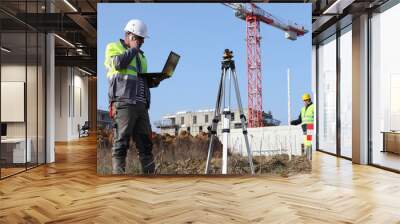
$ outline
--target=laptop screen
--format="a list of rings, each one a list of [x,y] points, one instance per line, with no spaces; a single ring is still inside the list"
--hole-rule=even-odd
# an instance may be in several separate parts
[[[173,73],[177,65],[180,58],[180,56],[174,52],[171,51],[164,67],[162,73],[163,73],[170,77]]]

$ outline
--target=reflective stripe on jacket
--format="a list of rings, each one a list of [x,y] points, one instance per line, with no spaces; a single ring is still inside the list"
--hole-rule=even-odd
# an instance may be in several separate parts
[[[301,111],[301,116],[302,124],[313,124],[314,122],[314,104],[312,104],[307,107],[303,107]]]
[[[117,42],[109,43],[106,48],[105,63],[104,63],[107,69],[107,76],[109,85],[108,94],[110,102],[118,101],[119,102],[126,102],[132,104],[136,104],[136,98],[138,91],[138,72],[145,73],[147,72],[147,60],[141,51],[137,52],[130,62],[126,68],[121,68],[117,69],[115,65],[114,57],[124,54],[128,49],[119,41]],[[150,93],[149,88],[146,81],[145,83],[145,88],[146,96],[148,103],[148,108],[150,104]],[[140,65],[138,66],[137,62],[140,62]]]
[[[306,125],[306,131],[304,137],[304,145],[307,147],[311,147],[312,145],[312,138],[314,119],[314,104],[312,104],[307,107],[303,107],[301,111],[301,114],[302,126]]]

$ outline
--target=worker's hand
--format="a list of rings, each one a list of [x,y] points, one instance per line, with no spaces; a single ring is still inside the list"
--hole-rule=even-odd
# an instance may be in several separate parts
[[[152,79],[153,85],[154,87],[158,87],[160,83],[162,80],[161,78],[154,78]]]
[[[130,48],[134,48],[138,50],[139,48],[137,42],[134,40],[130,40],[128,44]]]

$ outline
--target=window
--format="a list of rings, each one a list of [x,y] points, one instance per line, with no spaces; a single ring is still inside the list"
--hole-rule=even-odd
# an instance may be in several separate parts
[[[318,103],[319,107],[318,114],[318,137],[319,149],[328,152],[336,154],[336,118],[336,78],[337,74],[336,69],[336,35],[334,35],[319,45],[318,52]]]
[[[0,17],[5,21],[9,21],[9,24],[3,23],[0,29],[0,44],[2,48],[0,51],[0,76],[1,83],[0,87],[1,93],[0,106],[2,130],[2,136],[15,140],[15,143],[7,144],[0,146],[0,179],[4,178],[21,171],[35,167],[41,164],[45,163],[45,103],[45,67],[46,50],[45,52],[46,39],[45,34],[33,28],[23,25],[5,13],[0,12]],[[26,13],[39,13],[44,0],[40,0],[32,2],[17,1],[18,11],[19,16],[24,17]],[[16,1],[1,1],[0,5],[9,8],[13,11]],[[13,106],[16,110],[11,111],[9,106]],[[5,98],[11,94],[13,94],[13,98]],[[16,99],[19,101],[10,101],[10,99]]]
[[[207,114],[205,116],[205,123],[208,123],[209,122],[209,118]]]
[[[371,112],[372,163],[393,169],[400,170],[400,156],[392,152],[400,148],[400,136],[390,131],[400,131],[400,102],[399,98],[400,92],[400,66],[398,54],[400,51],[400,46],[398,36],[400,29],[396,22],[400,20],[400,3],[391,8],[379,14],[375,14],[371,20],[372,48],[371,63],[372,68],[371,75],[371,98],[370,104]],[[389,132],[384,135],[383,132]],[[383,140],[386,136],[386,141]]]
[[[197,116],[193,116],[193,124],[196,124],[197,122]]]
[[[350,158],[352,157],[352,34],[351,25],[349,27],[343,30],[340,39],[340,137],[340,152],[341,156],[344,156]]]
[[[181,125],[185,124],[184,123],[184,117],[181,117]]]
[[[235,123],[234,126],[235,129],[242,128],[242,124],[240,123]]]
[[[352,26],[350,25],[339,31],[340,36],[333,35],[318,45],[318,81],[318,103],[317,101],[318,111],[316,119],[318,123],[318,149],[324,151],[335,154],[340,153],[339,156],[350,158],[352,157],[352,81],[353,77],[352,64]]]
[[[178,134],[178,127],[175,127],[174,132],[176,137]]]
[[[233,112],[231,112],[231,121],[234,121],[235,119],[235,113]]]
[[[199,132],[202,132],[203,131],[203,127],[201,126],[199,126]]]

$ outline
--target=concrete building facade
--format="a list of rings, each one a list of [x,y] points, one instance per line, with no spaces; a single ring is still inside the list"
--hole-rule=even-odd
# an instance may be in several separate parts
[[[182,131],[186,131],[193,135],[196,135],[201,132],[208,132],[207,128],[211,126],[214,115],[214,109],[204,109],[206,110],[190,111],[181,111],[174,114],[170,114],[163,116],[161,120],[155,122],[155,126],[160,129],[161,134],[167,133],[172,135],[176,135]],[[240,113],[238,109],[231,111],[230,119],[231,117],[230,128],[233,129],[240,129],[242,126],[240,118]],[[264,111],[264,126],[276,126],[280,124],[280,121],[274,119],[271,112],[265,113]],[[249,110],[245,109],[243,114],[247,117],[247,111]],[[218,126],[218,132],[221,128],[221,121]]]

